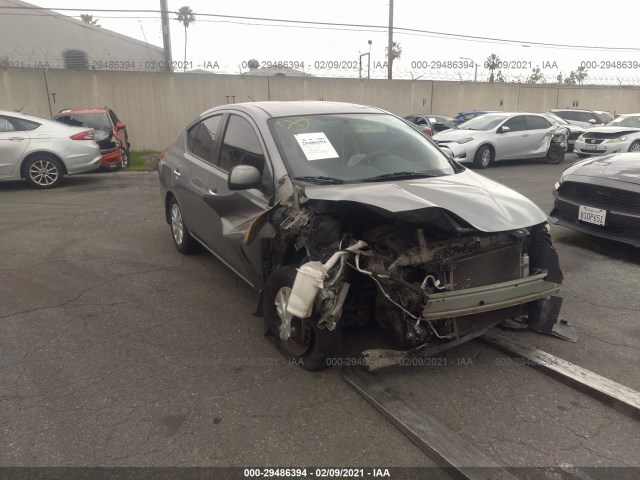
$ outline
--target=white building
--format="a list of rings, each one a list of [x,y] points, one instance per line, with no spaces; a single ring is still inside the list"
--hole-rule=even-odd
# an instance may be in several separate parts
[[[0,0],[0,67],[30,68],[117,70],[165,71],[163,49],[127,36],[18,0]]]

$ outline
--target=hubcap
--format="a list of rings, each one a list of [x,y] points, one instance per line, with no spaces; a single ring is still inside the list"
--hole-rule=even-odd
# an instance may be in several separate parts
[[[482,164],[485,166],[489,165],[491,157],[491,154],[489,150],[487,149],[485,149],[482,154]]]
[[[51,186],[58,178],[59,174],[57,166],[52,162],[48,160],[38,160],[31,165],[29,169],[29,177],[37,184],[43,186]]]
[[[635,152],[636,151],[640,151],[640,143],[635,143],[631,145],[630,150],[631,151]]]
[[[127,153],[124,149],[120,148],[120,155],[122,164],[122,168],[126,168],[128,165],[128,157]]]
[[[184,227],[181,213],[180,209],[177,204],[173,204],[171,211],[171,223],[174,239],[178,245],[182,245],[183,240],[184,236]]]

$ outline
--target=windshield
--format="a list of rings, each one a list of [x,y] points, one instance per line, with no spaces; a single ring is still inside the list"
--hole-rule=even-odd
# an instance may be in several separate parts
[[[112,127],[108,115],[105,113],[88,113],[84,114],[63,114],[56,116],[56,120],[63,123],[71,126],[84,127],[107,131],[111,131]]]
[[[551,121],[562,125],[570,125],[568,122],[560,117],[553,113],[550,112],[545,114]]]
[[[640,116],[620,116],[606,125],[608,126],[617,127],[640,128]]]
[[[464,130],[490,130],[496,127],[503,121],[509,117],[509,115],[501,114],[486,114],[472,119],[459,125],[457,129]]]
[[[409,178],[448,175],[457,173],[445,155],[423,135],[407,125],[404,121],[387,114],[331,114],[326,115],[289,117],[269,120],[269,125],[283,160],[291,177],[309,181],[333,183],[366,181],[376,177],[383,178],[392,175],[398,178],[405,176]]]

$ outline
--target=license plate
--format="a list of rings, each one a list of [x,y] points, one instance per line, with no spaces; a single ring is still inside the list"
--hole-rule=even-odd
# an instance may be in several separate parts
[[[597,147],[597,145],[586,145],[586,149],[589,150],[595,150]]]
[[[606,210],[580,205],[579,207],[578,220],[597,225],[605,226]]]

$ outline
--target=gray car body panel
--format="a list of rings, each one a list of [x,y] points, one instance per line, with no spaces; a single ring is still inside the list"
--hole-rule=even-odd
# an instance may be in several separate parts
[[[459,216],[481,232],[500,232],[528,227],[545,222],[548,216],[530,200],[511,189],[469,170],[454,175],[413,180],[342,185],[310,185],[305,188],[305,196],[311,200],[351,201],[380,208],[394,213],[431,208],[443,208]]]

